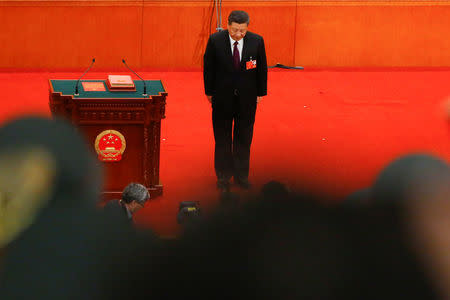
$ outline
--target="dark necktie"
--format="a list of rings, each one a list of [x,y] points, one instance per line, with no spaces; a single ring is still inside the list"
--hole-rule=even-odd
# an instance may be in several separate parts
[[[240,56],[239,52],[238,47],[237,48],[238,43],[236,40],[234,44],[233,55],[233,65],[235,70],[240,70]]]

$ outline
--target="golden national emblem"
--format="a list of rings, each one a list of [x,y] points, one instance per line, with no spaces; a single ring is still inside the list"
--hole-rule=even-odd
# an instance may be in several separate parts
[[[95,143],[95,148],[98,155],[98,160],[106,162],[113,162],[120,161],[125,150],[126,146],[126,142],[124,136],[119,132],[115,130],[105,130],[99,134],[96,138]]]

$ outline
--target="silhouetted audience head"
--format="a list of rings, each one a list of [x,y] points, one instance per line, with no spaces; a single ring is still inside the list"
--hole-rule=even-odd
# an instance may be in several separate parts
[[[264,198],[267,199],[275,201],[285,201],[289,198],[290,194],[289,189],[283,184],[277,181],[270,181],[263,186],[261,190],[261,193]]]
[[[9,122],[0,128],[0,198],[1,206],[0,210],[1,234],[0,240],[4,245],[33,222],[39,212],[48,207],[59,207],[71,208],[79,207],[94,208],[99,191],[100,179],[100,171],[94,163],[94,160],[83,139],[73,126],[63,120],[54,120],[38,117],[26,117]]]
[[[410,156],[407,160],[401,160],[396,163],[405,173],[397,175],[408,178],[402,182],[404,184],[403,189],[400,189],[406,200],[402,204],[403,208],[403,212],[409,239],[417,256],[425,267],[427,273],[432,280],[442,299],[446,299],[450,298],[450,165],[445,162],[434,157],[426,156]],[[408,167],[403,166],[408,162]]]
[[[378,176],[372,188],[372,195],[374,203],[392,205],[401,205],[413,198],[416,194],[421,192],[424,188],[437,187],[438,185],[447,184],[442,179],[443,174],[448,174],[449,167],[447,163],[433,156],[424,154],[413,154],[401,157],[395,160],[382,170]]]
[[[444,161],[431,155],[425,154],[410,154],[398,158],[388,164],[378,175],[373,185],[369,187],[358,190],[350,194],[343,202],[344,205],[376,205],[401,206],[415,198],[422,190],[426,189],[428,193],[442,184],[446,185],[443,174],[448,173],[448,164]]]
[[[366,276],[366,282],[375,281],[382,277],[387,287],[394,291],[400,291],[404,288],[403,281],[395,282],[396,278],[409,278],[409,286],[413,286],[417,295],[411,294],[411,297],[426,299],[450,298],[450,249],[450,218],[450,168],[446,162],[434,156],[425,154],[413,154],[397,158],[383,169],[370,189],[366,189],[354,199],[360,203],[362,198],[369,199],[367,205],[358,206],[363,209],[353,227],[359,230],[366,230],[370,234],[365,237],[360,235],[355,240],[361,241],[361,247],[369,259],[364,260],[375,276]]]

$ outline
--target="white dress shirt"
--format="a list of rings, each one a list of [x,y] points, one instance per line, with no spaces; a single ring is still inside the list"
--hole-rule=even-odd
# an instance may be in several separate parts
[[[242,61],[242,53],[244,41],[243,37],[242,39],[238,41],[238,43],[237,47],[239,51],[240,61]],[[234,43],[237,42],[230,37],[232,36],[229,36],[231,45],[231,52],[233,56],[234,52],[233,54],[234,49]]]

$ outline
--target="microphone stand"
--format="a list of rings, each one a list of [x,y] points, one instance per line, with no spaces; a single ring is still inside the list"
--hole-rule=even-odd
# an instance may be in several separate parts
[[[144,88],[142,96],[146,97],[147,95],[148,97],[147,93],[147,89],[145,80],[143,79],[135,72],[128,66],[125,60],[126,59],[122,59],[123,64],[133,73],[140,79],[142,80],[144,87]]]
[[[92,61],[91,65],[89,67],[82,75],[77,81],[75,88],[74,95],[75,96],[79,96],[79,94],[78,85],[81,79],[91,68],[95,62],[95,58],[93,58]]]

